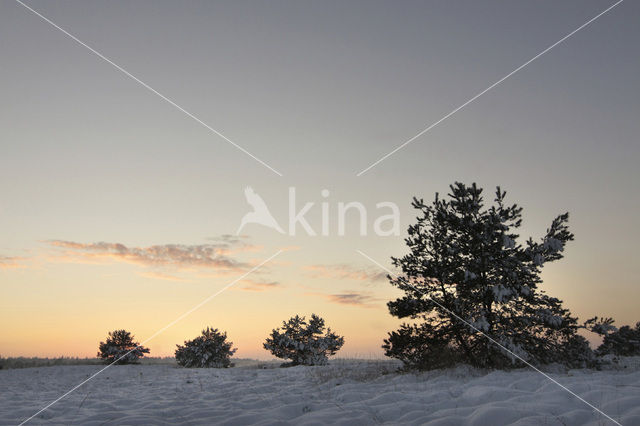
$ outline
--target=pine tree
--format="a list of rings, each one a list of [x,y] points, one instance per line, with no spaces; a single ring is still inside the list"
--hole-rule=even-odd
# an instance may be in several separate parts
[[[586,321],[584,325],[589,330],[602,336],[603,338],[602,344],[597,348],[595,352],[597,356],[602,357],[606,355],[623,356],[640,356],[640,322],[636,323],[635,328],[627,325],[618,328],[613,326],[614,320],[611,318],[601,318],[595,317]]]
[[[192,340],[184,342],[184,346],[178,345],[175,354],[176,360],[178,364],[185,367],[198,368],[225,368],[231,365],[230,359],[237,349],[232,348],[233,343],[227,341],[227,334],[220,332],[216,329],[208,327],[202,331],[201,335]]]
[[[412,205],[421,212],[416,224],[409,226],[406,242],[410,251],[406,256],[392,259],[395,266],[401,268],[402,274],[396,278],[390,278],[391,284],[405,292],[405,296],[388,303],[389,313],[400,318],[410,318],[413,322],[403,324],[399,330],[390,333],[383,346],[388,356],[400,359],[409,367],[431,369],[462,362],[481,367],[507,367],[521,365],[517,358],[489,340],[488,336],[528,362],[537,363],[563,362],[570,364],[569,357],[577,357],[582,364],[590,355],[587,342],[576,335],[577,323],[559,299],[547,295],[538,288],[543,265],[561,259],[566,243],[575,237],[567,228],[568,212],[555,218],[541,241],[535,243],[530,237],[523,246],[516,231],[522,224],[522,207],[505,204],[505,192],[497,188],[494,205],[485,209],[480,187],[454,183],[446,201],[437,195],[431,206],[414,197]]]
[[[145,353],[149,353],[149,349],[139,345],[139,343],[134,341],[134,336],[125,329],[108,332],[108,336],[105,342],[100,342],[97,357],[102,359],[105,363],[110,364],[115,361],[118,364],[126,364],[137,363],[139,358],[143,358]]]
[[[273,329],[270,337],[266,341],[263,346],[275,356],[279,358],[291,360],[291,365],[324,365],[328,363],[328,357],[333,355],[344,345],[344,338],[332,332],[330,328],[325,331],[325,323],[323,319],[313,313],[308,323],[305,318],[297,315],[283,322],[282,330],[278,329]]]

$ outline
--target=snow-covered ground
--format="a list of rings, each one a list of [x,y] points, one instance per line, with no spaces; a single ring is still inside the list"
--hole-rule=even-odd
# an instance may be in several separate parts
[[[417,374],[398,374],[392,362],[357,361],[336,361],[327,367],[273,368],[273,364],[246,366],[227,369],[183,369],[168,365],[140,365],[111,367],[55,405],[32,420],[31,424],[136,425],[161,424],[344,424],[349,426],[364,424],[494,425],[510,424],[525,425],[603,425],[612,423],[567,392],[538,373],[529,370],[484,372],[462,366],[455,369]],[[8,370],[0,370],[0,424],[17,424],[98,370],[98,366],[77,365]],[[640,425],[640,370],[624,371],[575,370],[551,374],[555,379],[624,425]]]

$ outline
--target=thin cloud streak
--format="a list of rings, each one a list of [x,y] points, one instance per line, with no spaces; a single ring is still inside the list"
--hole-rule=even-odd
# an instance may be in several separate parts
[[[304,266],[303,269],[307,271],[312,278],[337,279],[343,279],[359,281],[367,281],[376,282],[386,280],[387,274],[373,268],[355,266],[350,264],[342,263],[344,264],[320,264]]]
[[[244,285],[241,287],[237,287],[237,289],[244,291],[258,292],[262,292],[266,291],[279,289],[282,285],[278,282],[274,281],[267,282],[251,280],[246,279],[240,282]]]
[[[211,269],[229,271],[234,271],[250,266],[248,262],[243,262],[230,257],[230,253],[239,253],[245,251],[256,251],[255,246],[245,245],[234,247],[228,243],[194,245],[172,244],[155,245],[146,247],[129,247],[120,243],[99,242],[95,243],[83,243],[60,240],[52,240],[47,243],[58,251],[52,256],[48,260],[76,263],[100,263],[112,261],[128,263],[151,267],[171,267],[179,269]]]
[[[323,298],[329,302],[336,304],[354,306],[366,308],[381,308],[380,299],[366,294],[351,292],[347,292],[335,294],[329,294],[313,292],[314,293],[306,293],[306,295],[319,297]]]
[[[167,281],[182,282],[191,282],[192,280],[187,279],[172,275],[159,272],[151,271],[146,271],[138,274],[140,276],[147,278]]]
[[[14,257],[0,256],[0,269],[11,269],[26,268],[26,265],[22,262],[27,259],[23,257]]]

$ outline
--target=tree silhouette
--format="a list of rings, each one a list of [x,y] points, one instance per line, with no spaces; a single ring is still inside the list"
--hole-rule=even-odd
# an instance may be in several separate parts
[[[603,338],[602,344],[596,349],[595,353],[599,356],[611,355],[620,356],[636,356],[640,355],[640,322],[636,323],[635,328],[625,325],[619,328],[613,326],[614,320],[611,318],[601,318],[595,317],[586,321],[584,325],[589,330],[602,336]]]
[[[328,361],[328,356],[334,355],[344,344],[344,338],[336,334],[328,327],[325,332],[324,320],[313,313],[311,319],[307,322],[305,318],[297,315],[283,322],[282,330],[278,329],[273,329],[270,337],[266,341],[263,346],[275,356],[279,358],[291,360],[291,365],[325,365]]]
[[[176,360],[179,365],[186,367],[198,367],[215,368],[230,367],[230,358],[238,349],[232,348],[233,342],[226,342],[227,334],[220,332],[216,329],[207,327],[203,330],[201,335],[192,340],[184,342],[184,346],[178,345],[175,354]]]
[[[518,359],[487,338],[487,336],[528,362],[537,363],[562,362],[573,365],[585,363],[592,355],[585,339],[576,334],[577,322],[559,299],[547,295],[539,289],[541,268],[548,263],[561,259],[566,243],[575,237],[567,228],[568,212],[557,217],[539,242],[528,239],[524,245],[517,242],[519,235],[515,232],[522,224],[522,207],[505,204],[505,192],[497,188],[494,205],[485,209],[480,187],[455,182],[447,199],[442,199],[437,195],[430,206],[414,197],[412,206],[420,211],[417,222],[409,227],[406,242],[410,252],[406,256],[392,259],[394,265],[401,268],[403,273],[389,282],[406,293],[403,297],[388,303],[390,314],[400,318],[410,318],[414,321],[389,334],[383,345],[387,355],[402,360],[407,366],[426,369],[437,368],[461,362],[483,367],[505,367],[522,365]]]
[[[139,358],[143,357],[145,353],[149,353],[149,349],[139,345],[138,343],[134,341],[134,336],[128,331],[122,329],[109,332],[105,342],[100,342],[97,356],[102,359],[105,363],[110,364],[115,362],[117,364],[126,364],[137,363]]]

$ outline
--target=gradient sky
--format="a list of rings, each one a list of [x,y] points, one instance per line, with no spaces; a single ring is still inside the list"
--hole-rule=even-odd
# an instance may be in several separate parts
[[[355,174],[611,5],[612,1],[298,2],[27,1],[29,5],[279,171],[279,177],[17,3],[7,0],[0,7],[0,356],[93,356],[108,330],[127,327],[141,341],[281,248],[288,248],[261,271],[248,277],[148,343],[153,355],[171,355],[175,346],[209,325],[227,330],[241,357],[270,358],[260,345],[270,331],[291,315],[317,313],[347,339],[342,356],[381,356],[380,341],[398,324],[384,306],[397,293],[355,249],[360,249],[387,266],[391,255],[402,256],[404,231],[415,215],[409,204],[414,195],[430,200],[454,181],[476,182],[491,194],[497,184],[525,208],[522,235],[540,237],[555,215],[569,210],[576,240],[568,246],[565,259],[546,268],[544,289],[561,299],[581,320],[595,315],[614,316],[619,325],[639,321],[638,241],[640,130],[640,3],[626,1],[364,175]],[[320,201],[330,203],[331,236],[325,237],[287,236],[249,224],[238,241],[221,236],[235,233],[247,207],[243,189],[252,185],[282,225],[286,225],[288,188],[295,185],[299,202],[316,201],[308,220],[319,230]],[[359,201],[368,207],[372,226],[377,201],[394,201],[401,207],[400,237],[360,237],[353,221],[342,238],[334,225],[338,201]],[[193,262],[203,250],[217,255],[209,261]],[[125,245],[119,255],[100,242]],[[324,188],[331,192],[326,200],[319,195]]]

